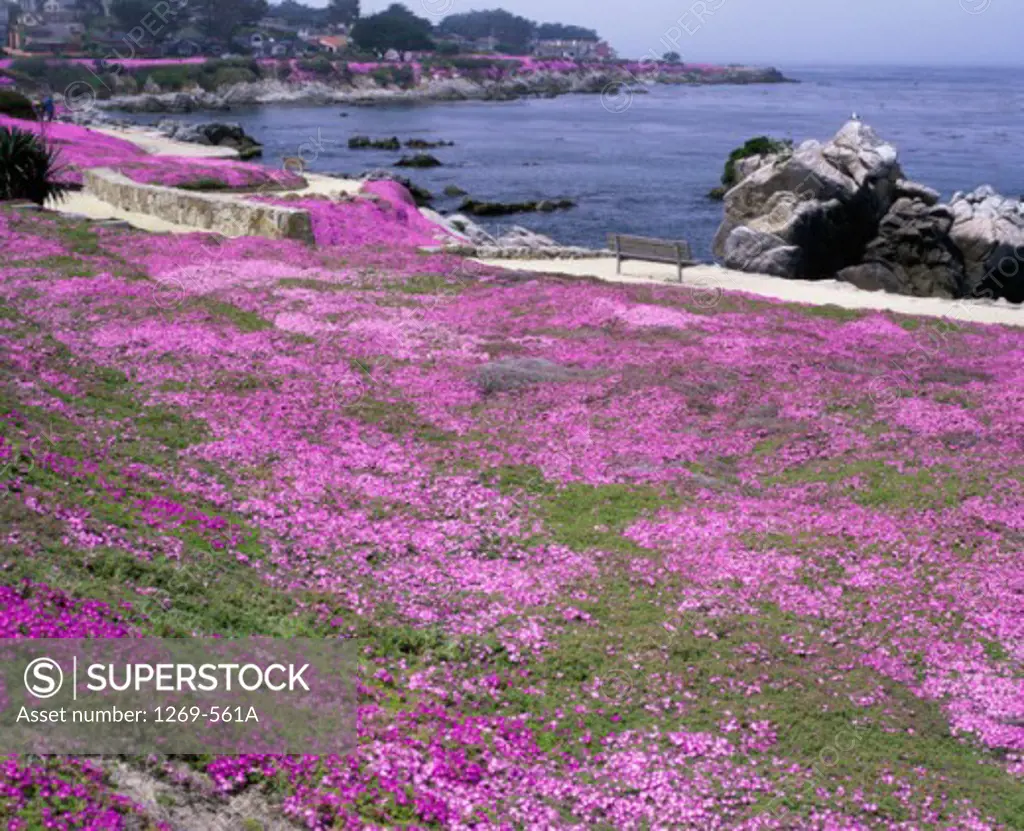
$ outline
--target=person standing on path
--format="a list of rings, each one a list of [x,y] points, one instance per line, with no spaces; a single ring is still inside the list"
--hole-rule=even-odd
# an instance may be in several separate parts
[[[44,121],[53,121],[55,113],[55,107],[52,95],[48,93],[44,98],[42,102],[42,113]]]

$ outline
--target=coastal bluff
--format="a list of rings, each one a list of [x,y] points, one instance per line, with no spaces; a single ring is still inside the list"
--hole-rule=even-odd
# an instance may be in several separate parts
[[[716,235],[712,249],[728,268],[802,280],[837,279],[864,289],[925,297],[1006,299],[1014,303],[1024,302],[1024,203],[1000,195],[986,185],[968,194],[956,193],[946,205],[937,191],[905,178],[895,147],[881,139],[870,126],[852,119],[828,142],[807,141],[790,151],[747,158],[737,165],[738,182],[724,194],[725,215]]]
[[[362,107],[381,104],[471,101],[508,101],[529,98],[551,98],[574,93],[601,96],[610,111],[620,112],[632,95],[646,92],[649,85],[734,85],[795,83],[776,68],[748,66],[707,67],[657,62],[589,63],[570,61],[514,60],[478,60],[479,65],[460,68],[427,67],[417,63],[366,65],[347,63],[328,64],[330,71],[315,75],[292,66],[260,65],[261,76],[205,88],[182,77],[176,84],[158,82],[143,70],[111,79],[112,97],[94,102],[98,108],[130,112],[183,113],[201,110],[222,111],[240,106],[281,103],[342,104]]]

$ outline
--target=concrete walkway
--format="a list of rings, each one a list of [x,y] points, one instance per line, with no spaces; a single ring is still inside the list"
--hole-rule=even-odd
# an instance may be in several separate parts
[[[885,310],[906,314],[943,318],[960,323],[977,322],[1024,326],[1024,307],[1004,301],[958,300],[910,297],[882,292],[870,292],[834,280],[814,281],[792,280],[731,270],[712,265],[702,265],[683,269],[683,284],[699,294],[702,302],[712,305],[721,291],[739,291],[785,301],[818,305],[835,305],[843,308]],[[622,263],[622,274],[616,274],[616,259],[610,256],[589,259],[567,260],[540,259],[536,260],[488,259],[479,262],[509,269],[554,274],[596,277],[607,282],[630,283],[655,283],[679,285],[675,265],[628,261]]]

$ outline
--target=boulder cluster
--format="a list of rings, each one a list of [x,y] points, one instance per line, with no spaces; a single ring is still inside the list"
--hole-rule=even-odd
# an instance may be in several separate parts
[[[796,279],[838,279],[863,288],[916,296],[1002,298],[1017,303],[1024,302],[1024,202],[1000,196],[988,185],[968,194],[956,193],[948,204],[941,204],[939,192],[904,177],[895,148],[860,121],[850,121],[828,142],[807,141],[789,153],[750,157],[737,164],[737,183],[724,195],[725,217],[714,239],[714,253],[730,268]]]
[[[204,145],[229,147],[237,151],[240,159],[244,160],[262,156],[262,145],[246,133],[240,124],[215,122],[192,124],[172,119],[161,119],[155,127],[159,132],[173,140]]]

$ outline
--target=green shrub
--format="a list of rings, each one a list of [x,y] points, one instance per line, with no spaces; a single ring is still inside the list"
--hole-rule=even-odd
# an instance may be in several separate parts
[[[150,79],[163,89],[171,91],[178,91],[193,84],[200,83],[203,75],[201,66],[189,65],[168,65],[151,68],[134,76],[141,87]],[[201,84],[205,89],[207,84]]]
[[[257,76],[248,69],[241,67],[221,67],[215,73],[213,77],[213,84],[215,88],[242,83],[251,83],[258,80]]]
[[[409,88],[414,84],[415,78],[415,74],[413,69],[410,65],[405,64],[401,65],[381,66],[371,72],[371,76],[379,86],[388,86],[392,85],[404,88]]]
[[[727,189],[736,184],[736,162],[751,156],[784,153],[792,151],[792,142],[788,140],[777,140],[764,136],[758,136],[747,141],[743,146],[732,151],[726,163],[721,179],[722,185]]]
[[[413,86],[415,79],[415,74],[413,69],[410,65],[391,66],[391,73],[394,84],[403,88],[407,88]]]
[[[85,66],[64,61],[50,61],[43,58],[31,57],[12,60],[8,73],[17,80],[42,88],[48,88],[60,93],[73,84],[88,84],[100,98],[100,91],[106,91],[102,83],[90,69]]]
[[[180,189],[192,191],[213,191],[230,189],[231,187],[226,181],[213,177],[200,177],[196,179],[180,183],[176,186]]]
[[[451,58],[450,63],[454,68],[467,70],[501,68],[507,66],[510,62],[496,60],[488,58],[464,57],[459,57]]]
[[[4,114],[14,118],[29,120],[33,120],[37,117],[31,101],[23,95],[13,90],[0,90],[0,114]]]
[[[304,59],[297,62],[299,69],[318,75],[323,76],[331,75],[334,71],[334,67],[331,61],[327,58],[323,56],[318,56],[311,59]]]
[[[17,58],[12,61],[10,65],[10,69],[34,79],[41,80],[45,79],[48,71],[48,62],[46,59],[37,57],[31,57],[27,58]]]
[[[60,170],[57,152],[46,145],[42,139],[34,133],[15,128],[11,129],[0,127],[0,200],[28,199],[41,206],[49,199],[62,200],[69,188],[68,184],[56,181]]]

